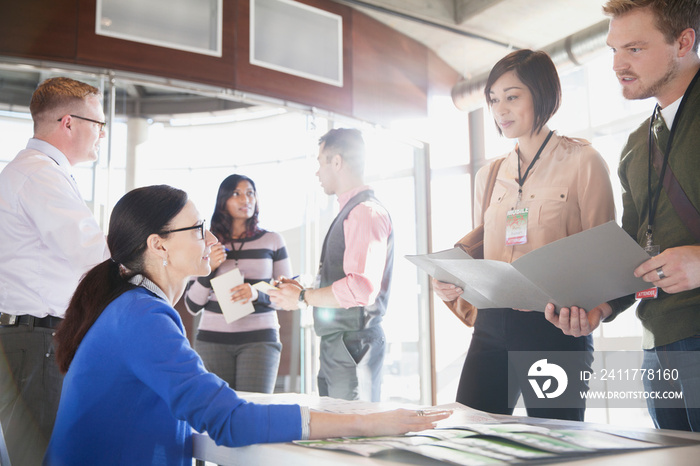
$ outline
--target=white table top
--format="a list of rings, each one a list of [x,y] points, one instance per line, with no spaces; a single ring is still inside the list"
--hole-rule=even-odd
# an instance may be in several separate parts
[[[288,443],[260,444],[236,448],[217,446],[208,435],[194,433],[193,450],[195,459],[228,466],[270,465],[291,466],[325,466],[329,464],[357,466],[394,466],[408,464],[427,466],[444,466],[446,463],[406,452],[398,451],[379,457],[365,457],[345,452],[307,448]],[[640,428],[623,428],[616,426],[569,421],[545,420],[531,418],[493,415],[494,418],[541,425],[551,428],[582,428],[600,430],[649,441],[670,445],[692,441],[697,443],[680,446],[642,451],[637,451],[578,459],[567,458],[555,464],[566,464],[606,466],[618,466],[622,464],[631,464],[635,466],[682,465],[700,465],[700,433]],[[388,403],[349,402],[300,394],[281,394],[267,395],[244,393],[242,397],[252,402],[261,403],[293,403],[305,405],[317,409],[339,412],[374,412],[399,407]],[[492,416],[465,408],[466,414],[460,410],[459,416],[479,416]],[[461,419],[449,419],[455,425],[461,423]]]

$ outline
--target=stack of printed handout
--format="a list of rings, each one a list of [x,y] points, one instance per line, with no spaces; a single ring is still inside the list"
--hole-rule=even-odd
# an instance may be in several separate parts
[[[448,464],[465,465],[534,463],[538,464],[571,458],[579,458],[663,447],[663,445],[629,438],[595,430],[549,428],[541,426],[510,421],[491,421],[487,423],[438,428],[399,436],[340,438],[322,440],[296,441],[297,445],[314,448],[345,451],[368,457],[396,459],[399,452],[419,455]]]

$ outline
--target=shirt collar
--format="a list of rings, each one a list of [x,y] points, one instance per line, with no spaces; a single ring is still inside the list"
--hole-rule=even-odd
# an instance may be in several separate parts
[[[169,302],[167,297],[160,287],[146,277],[140,274],[138,274],[129,279],[129,283],[142,287],[153,293],[167,302]]]
[[[669,130],[671,130],[675,116],[681,103],[682,97],[672,103],[668,105],[664,108],[660,110],[664,120]]]
[[[365,191],[371,189],[371,187],[367,185],[363,185],[346,192],[338,196],[339,209],[342,210],[347,203],[351,199],[360,192]]]
[[[49,143],[43,140],[35,138],[30,138],[25,148],[38,151],[46,155],[56,162],[58,165],[69,173],[72,173],[72,167],[66,156],[57,148]]]

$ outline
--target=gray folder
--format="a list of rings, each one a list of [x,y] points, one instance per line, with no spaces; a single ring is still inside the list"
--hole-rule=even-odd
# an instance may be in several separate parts
[[[464,290],[462,297],[480,309],[491,308],[511,308],[543,311],[547,303],[553,303],[557,308],[575,306],[590,310],[604,302],[649,288],[651,284],[633,276],[633,270],[650,257],[616,222],[612,221],[556,241],[530,252],[511,263],[491,260],[476,260],[459,248],[423,255],[407,255],[407,259],[439,281],[455,284]]]

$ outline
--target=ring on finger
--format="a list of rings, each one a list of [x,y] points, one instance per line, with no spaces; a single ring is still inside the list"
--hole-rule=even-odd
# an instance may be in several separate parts
[[[656,269],[656,271],[658,275],[659,280],[663,280],[663,279],[667,278],[667,277],[663,271],[662,267],[660,267]]]

